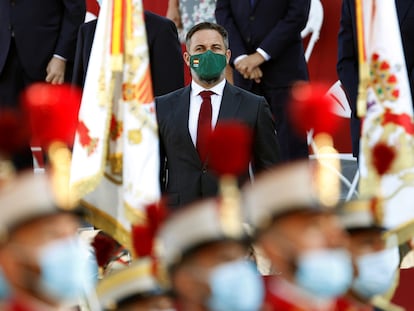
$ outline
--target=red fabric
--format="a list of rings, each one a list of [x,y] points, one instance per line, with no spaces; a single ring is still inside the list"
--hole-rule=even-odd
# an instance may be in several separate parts
[[[369,306],[358,306],[354,303],[344,297],[340,297],[336,302],[336,306],[335,311],[373,311],[374,309],[373,307]]]
[[[407,311],[414,311],[413,294],[414,267],[407,269],[400,269],[400,275],[399,284],[393,297],[392,302],[399,306],[403,307]]]
[[[143,3],[144,9],[152,12],[162,16],[165,16],[167,11],[168,5],[168,0],[143,0]]]
[[[97,16],[98,16],[100,7],[98,2],[95,0],[86,0],[86,11],[91,13]]]
[[[276,311],[280,310],[289,311],[308,311],[295,305],[288,301],[283,297],[272,291],[272,287],[278,286],[278,277],[272,276],[264,276],[263,278],[265,285],[266,293],[265,291],[264,307],[263,309],[267,311]]]
[[[208,150],[208,141],[212,130],[211,126],[212,118],[212,113],[211,96],[215,93],[211,91],[203,91],[199,94],[202,98],[202,102],[200,110],[198,119],[197,136],[196,146],[201,160],[203,162],[205,161],[207,156]]]

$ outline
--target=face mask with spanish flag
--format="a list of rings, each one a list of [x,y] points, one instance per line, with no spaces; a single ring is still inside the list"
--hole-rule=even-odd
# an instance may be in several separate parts
[[[219,54],[215,53],[210,50],[206,52],[201,54],[191,55],[190,58],[190,66],[193,71],[197,74],[200,79],[208,81],[213,80],[219,78],[227,64],[226,56],[223,54]]]

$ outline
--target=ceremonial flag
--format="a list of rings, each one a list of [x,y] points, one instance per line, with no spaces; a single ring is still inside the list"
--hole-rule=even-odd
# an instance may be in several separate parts
[[[104,0],[100,12],[85,83],[74,146],[71,170],[71,189],[74,196],[82,199],[82,204],[90,210],[89,222],[102,229],[127,247],[131,248],[130,232],[132,223],[141,215],[143,207],[158,200],[160,196],[159,181],[159,143],[150,72],[148,51],[142,4],[142,0]]]
[[[358,105],[365,104],[359,111],[366,111],[362,121],[359,167],[361,176],[360,183],[360,196],[378,196],[383,207],[375,212],[386,228],[398,233],[400,243],[411,238],[414,221],[414,142],[413,109],[410,89],[402,45],[401,37],[395,4],[395,1],[385,0],[356,0],[356,5],[360,61],[360,68],[364,68],[364,60],[369,70],[366,75],[367,79],[360,78],[366,93],[359,94]]]

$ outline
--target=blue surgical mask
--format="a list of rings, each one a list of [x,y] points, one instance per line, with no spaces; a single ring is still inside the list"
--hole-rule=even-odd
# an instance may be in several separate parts
[[[391,248],[361,256],[357,260],[358,274],[352,286],[353,291],[363,298],[368,299],[376,295],[386,292],[391,286],[394,280],[399,263],[399,255],[398,248]]]
[[[50,243],[42,249],[39,259],[39,263],[41,270],[40,288],[45,294],[58,301],[74,301],[85,296],[93,290],[95,283],[94,279],[96,271],[93,262],[90,258],[90,254],[86,244],[76,237],[63,239]]]
[[[208,304],[209,310],[216,311],[258,311],[262,304],[264,296],[264,286],[260,275],[255,265],[251,262],[244,260],[238,260],[221,265],[215,268],[210,275],[209,283],[211,291],[211,295]]]
[[[353,276],[353,270],[351,256],[347,251],[340,249],[326,249],[324,250],[313,251],[307,252],[300,257],[297,263],[296,282],[300,287],[322,299],[331,299],[339,296],[345,293],[351,285]]]
[[[4,300],[9,297],[10,292],[10,288],[8,282],[5,277],[3,271],[3,270],[0,266],[0,300]]]

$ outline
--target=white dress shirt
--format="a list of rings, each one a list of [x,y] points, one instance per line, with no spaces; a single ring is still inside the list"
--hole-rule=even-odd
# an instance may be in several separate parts
[[[200,94],[200,92],[207,90],[214,92],[215,94],[211,95],[212,113],[212,128],[214,128],[217,122],[218,117],[224,89],[226,82],[225,78],[218,84],[210,89],[206,89],[201,86],[192,80],[191,84],[190,103],[189,111],[189,115],[188,126],[190,135],[193,142],[194,146],[196,146],[197,134],[198,121],[199,113],[201,107],[202,101]]]

